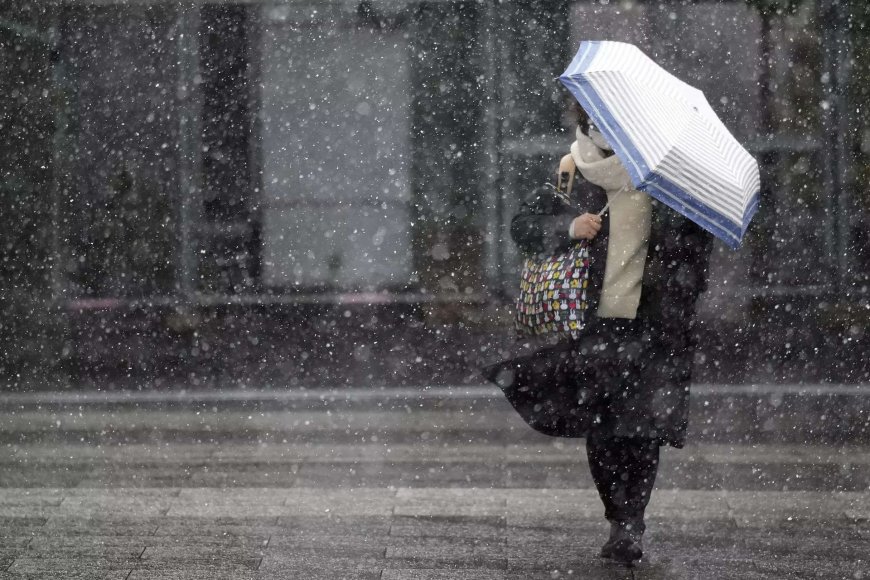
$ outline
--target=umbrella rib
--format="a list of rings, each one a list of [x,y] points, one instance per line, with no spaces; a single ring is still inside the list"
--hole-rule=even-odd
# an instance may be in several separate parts
[[[655,192],[647,191],[652,195],[673,209],[684,215],[691,214],[687,216],[728,243],[730,246],[734,247],[732,241],[739,243],[740,237],[736,232],[740,227],[726,220],[724,224],[689,204],[671,192],[654,183],[650,182],[647,186],[661,192],[657,195]]]
[[[666,150],[666,145],[663,139],[653,132],[647,130],[648,123],[644,122],[645,118],[637,104],[627,99],[620,100],[626,114],[623,121],[617,120],[621,126],[632,127],[639,135],[640,139],[633,139],[629,137],[635,149],[641,154],[648,165],[659,157],[655,155],[645,155],[644,152],[652,152]],[[618,84],[615,79],[605,77],[602,81],[602,85],[606,88],[611,95],[618,95],[628,93],[624,84]],[[641,146],[641,142],[652,146]],[[611,115],[616,119],[616,114]]]
[[[743,210],[741,204],[731,203],[723,203],[725,192],[721,192],[724,197],[714,197],[707,195],[703,195],[696,193],[695,195],[687,194],[698,201],[715,210],[721,215],[730,221],[736,223],[742,222]],[[690,190],[694,192],[709,188],[708,184],[700,182],[692,176],[683,174],[684,179],[676,180],[672,177],[662,172],[657,174],[664,178],[675,186],[685,191]]]

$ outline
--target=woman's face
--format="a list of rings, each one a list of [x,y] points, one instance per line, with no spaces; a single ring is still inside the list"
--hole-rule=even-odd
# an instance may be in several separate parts
[[[580,127],[585,133],[588,129],[588,116],[585,111],[576,100],[573,96],[569,96],[564,110],[563,121],[563,126],[572,133],[576,127]]]
[[[575,99],[573,102],[574,112],[576,119],[576,124],[584,133],[588,133],[590,125],[590,120],[588,115],[579,103]]]

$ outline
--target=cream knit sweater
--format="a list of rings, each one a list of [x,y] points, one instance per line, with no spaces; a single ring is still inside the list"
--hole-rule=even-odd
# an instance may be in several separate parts
[[[633,189],[630,178],[616,155],[605,157],[601,149],[578,129],[577,140],[571,147],[571,154],[577,168],[586,180],[601,187],[606,191],[609,207],[609,237],[604,278],[597,316],[610,318],[635,318],[640,299],[644,267],[647,255],[651,224],[651,200],[647,194]]]

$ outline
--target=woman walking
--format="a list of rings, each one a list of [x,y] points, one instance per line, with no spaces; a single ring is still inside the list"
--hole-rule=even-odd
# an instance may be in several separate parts
[[[590,240],[587,322],[579,338],[541,346],[530,359],[533,364],[514,364],[510,377],[499,381],[513,405],[534,428],[554,436],[585,438],[589,467],[612,530],[599,555],[630,566],[640,561],[643,555],[644,512],[655,484],[661,446],[684,446],[693,352],[691,335],[697,298],[705,290],[712,237],[696,224],[633,188],[628,174],[608,144],[578,106],[578,124],[568,163],[580,173],[569,204],[553,188],[543,187],[534,192],[511,221],[512,238],[525,255],[554,255],[582,239]]]

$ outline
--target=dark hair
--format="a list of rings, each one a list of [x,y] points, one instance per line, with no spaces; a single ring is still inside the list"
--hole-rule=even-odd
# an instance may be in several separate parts
[[[584,133],[588,133],[590,121],[589,117],[587,113],[575,98],[571,96],[569,101],[568,108],[569,113],[576,118],[577,124]]]

